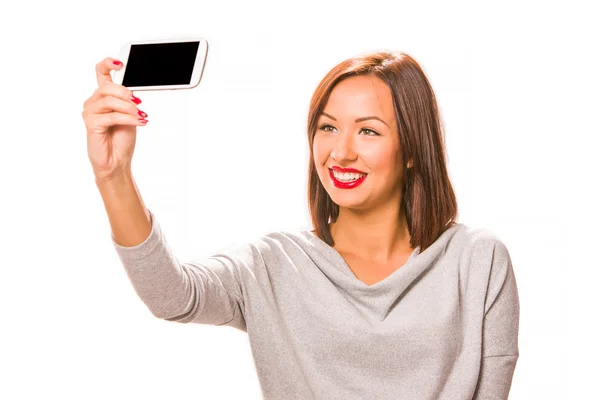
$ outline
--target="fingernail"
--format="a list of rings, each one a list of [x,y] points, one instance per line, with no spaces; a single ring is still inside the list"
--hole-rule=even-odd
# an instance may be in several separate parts
[[[145,119],[140,118],[139,120],[140,122],[145,124],[145,123],[149,122]]]
[[[140,104],[141,102],[141,100],[135,96],[133,94],[131,97],[131,101],[132,101],[137,104]]]
[[[123,64],[122,62],[118,61],[114,60],[116,61],[113,61],[113,65],[114,64],[118,66],[122,66]]]
[[[141,117],[146,118],[148,116],[147,113],[144,112],[140,110],[138,110],[138,113]]]

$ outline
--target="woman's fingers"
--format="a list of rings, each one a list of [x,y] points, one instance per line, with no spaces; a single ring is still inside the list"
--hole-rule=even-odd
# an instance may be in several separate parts
[[[104,96],[95,101],[91,103],[86,108],[86,113],[95,114],[102,114],[116,112],[137,116],[141,116],[138,111],[137,105],[130,101],[126,101],[121,98],[119,98],[112,96]]]
[[[84,109],[88,108],[91,105],[100,100],[104,97],[114,97],[130,103],[134,105],[140,104],[141,100],[137,99],[138,101],[137,103],[132,100],[133,96],[133,92],[126,87],[122,85],[116,84],[112,82],[106,82],[98,87],[95,91],[84,103]]]
[[[90,115],[85,118],[88,133],[92,134],[94,133],[105,134],[109,128],[118,125],[127,125],[144,126],[148,121],[138,116],[134,116],[118,112],[109,112],[111,113],[96,114]]]
[[[114,64],[115,59],[109,57],[100,62],[96,66],[96,74],[98,83],[98,87],[94,92],[84,103],[84,108],[82,113],[88,132],[102,134],[108,132],[108,128],[118,125],[135,125],[140,126],[146,123],[147,114],[137,108],[141,101],[133,96],[133,92],[128,88],[120,84],[114,83],[110,75],[111,70],[121,68],[121,65]]]

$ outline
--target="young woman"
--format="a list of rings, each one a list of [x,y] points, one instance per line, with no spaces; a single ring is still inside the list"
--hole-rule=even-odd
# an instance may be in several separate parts
[[[475,229],[456,222],[457,203],[447,171],[442,126],[434,93],[418,62],[404,53],[377,52],[351,58],[339,64],[322,79],[311,100],[307,131],[310,151],[308,201],[314,230],[272,232],[199,261],[181,262],[172,253],[155,215],[146,208],[131,173],[131,160],[140,116],[146,117],[129,89],[111,82],[109,71],[120,67],[109,57],[96,66],[99,87],[84,104],[83,117],[87,127],[88,153],[111,226],[113,244],[136,291],[154,316],[170,321],[230,326],[247,332],[264,399],[507,399],[518,356],[519,298],[510,256],[502,241],[486,229]]]

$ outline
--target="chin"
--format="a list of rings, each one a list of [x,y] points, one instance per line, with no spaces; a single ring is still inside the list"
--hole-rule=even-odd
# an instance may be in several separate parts
[[[343,196],[337,195],[333,196],[332,197],[330,193],[330,197],[337,206],[350,209],[354,209],[358,210],[363,209],[364,202],[362,199],[354,198],[348,195],[341,195]]]

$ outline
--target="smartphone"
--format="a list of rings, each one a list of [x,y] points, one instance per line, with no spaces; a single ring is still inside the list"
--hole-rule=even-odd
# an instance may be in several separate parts
[[[118,59],[124,63],[123,68],[114,71],[113,82],[123,85],[130,89],[139,91],[148,90],[191,89],[198,85],[202,76],[206,61],[208,49],[208,43],[206,39],[199,37],[173,37],[167,38],[129,41],[122,46]]]

